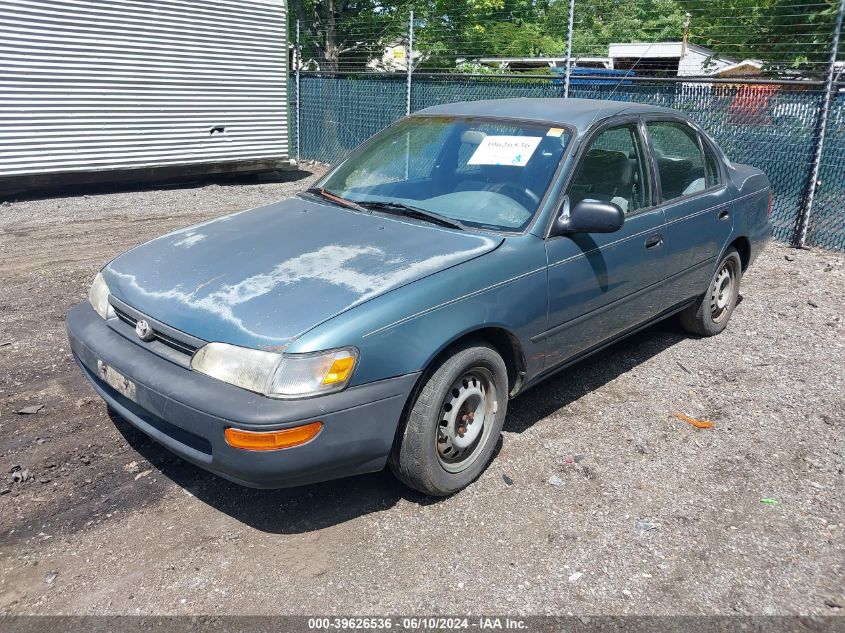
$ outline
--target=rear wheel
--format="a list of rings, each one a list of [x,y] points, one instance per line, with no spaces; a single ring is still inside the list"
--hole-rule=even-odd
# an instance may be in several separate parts
[[[440,362],[426,378],[408,414],[389,461],[393,473],[409,487],[434,496],[449,495],[467,486],[483,471],[490,459],[500,436],[507,408],[508,382],[505,364],[497,352],[483,343],[475,341],[456,349],[452,355]]]
[[[681,325],[688,331],[703,336],[712,336],[724,330],[730,318],[737,303],[742,272],[741,258],[735,248],[731,247],[726,252],[716,269],[706,293],[698,301],[681,312],[680,319]]]

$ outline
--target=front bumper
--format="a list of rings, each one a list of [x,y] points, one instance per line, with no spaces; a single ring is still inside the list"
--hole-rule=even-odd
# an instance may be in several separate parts
[[[72,351],[85,376],[104,400],[130,423],[184,459],[239,484],[261,488],[276,488],[299,485],[381,470],[385,465],[404,406],[419,374],[411,374],[354,387],[334,394],[301,400],[276,400],[247,391],[185,368],[145,349],[140,339],[137,343],[114,331],[85,301],[67,313],[66,325]],[[255,431],[267,431],[287,428],[318,420],[324,423],[318,436],[306,444],[284,450],[255,452],[233,448],[224,441],[224,430],[229,427]],[[136,383],[133,401],[110,386],[99,376],[98,359]]]

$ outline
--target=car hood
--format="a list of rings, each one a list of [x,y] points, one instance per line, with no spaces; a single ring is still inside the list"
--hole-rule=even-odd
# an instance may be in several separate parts
[[[503,238],[453,230],[382,215],[372,215],[295,197],[275,204],[227,216],[170,233],[131,250],[112,261],[102,272],[113,296],[132,307],[172,327],[202,339],[258,348],[279,348],[320,323],[371,298],[493,250],[501,243]]]

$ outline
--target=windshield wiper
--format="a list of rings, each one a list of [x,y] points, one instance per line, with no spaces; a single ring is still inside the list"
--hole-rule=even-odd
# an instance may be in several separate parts
[[[353,201],[339,196],[319,187],[313,187],[306,190],[306,193],[316,195],[342,206],[366,213],[370,213],[370,211],[357,203]]]
[[[398,214],[407,217],[424,220],[439,225],[462,230],[467,230],[461,222],[428,210],[397,202],[387,201],[363,201],[359,203],[332,193],[323,188],[317,187],[306,189],[306,193],[316,195],[342,206],[367,213],[375,210]]]
[[[407,217],[424,220],[439,225],[466,231],[466,226],[459,221],[422,208],[416,207],[402,203],[389,201],[363,201],[359,204],[367,209],[399,214]]]

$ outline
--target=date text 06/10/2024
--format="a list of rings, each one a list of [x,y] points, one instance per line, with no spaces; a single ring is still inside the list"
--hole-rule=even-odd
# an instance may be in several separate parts
[[[307,623],[308,629],[315,630],[388,630],[392,629],[403,630],[467,630],[471,629],[486,630],[525,630],[527,625],[524,620],[505,617],[480,617],[471,619],[466,617],[401,617],[397,618],[385,617],[342,617],[340,618],[309,618]]]

